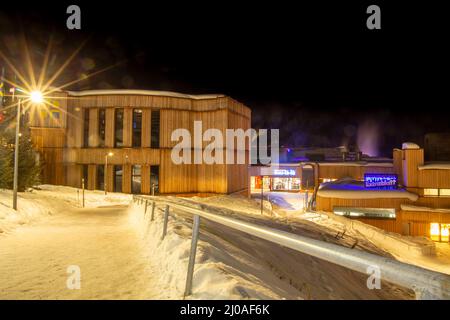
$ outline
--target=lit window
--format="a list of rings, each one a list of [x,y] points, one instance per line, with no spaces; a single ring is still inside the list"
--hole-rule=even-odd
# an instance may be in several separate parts
[[[430,226],[430,232],[431,240],[436,241],[440,241],[440,228],[439,223],[431,223]]]
[[[450,224],[441,224],[441,241],[444,242],[449,242]]]
[[[439,194],[439,190],[437,189],[424,189],[424,196],[438,196]]]
[[[440,196],[450,196],[450,189],[440,189],[439,192]]]

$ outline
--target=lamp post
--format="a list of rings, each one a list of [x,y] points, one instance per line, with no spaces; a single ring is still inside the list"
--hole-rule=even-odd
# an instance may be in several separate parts
[[[104,187],[105,195],[107,195],[107,175],[108,161],[108,157],[112,157],[114,154],[111,152],[109,152],[109,153],[105,155],[105,161],[104,178]]]
[[[15,145],[14,160],[14,166],[13,189],[13,209],[17,211],[17,204],[18,182],[18,175],[19,153],[20,127],[20,121],[22,105],[22,98],[19,98],[18,101],[16,121]],[[41,92],[37,91],[31,92],[29,97],[30,101],[34,103],[39,104],[43,103],[43,96]]]
[[[13,209],[17,211],[17,202],[18,182],[18,167],[19,160],[18,158],[19,154],[19,150],[20,128],[20,121],[21,107],[22,99],[19,99],[18,103],[16,119],[16,124],[15,143],[14,164],[14,168],[13,189]]]

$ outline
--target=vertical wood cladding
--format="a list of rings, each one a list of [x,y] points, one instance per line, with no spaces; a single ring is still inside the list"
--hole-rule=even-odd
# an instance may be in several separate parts
[[[406,187],[418,187],[418,177],[419,173],[418,166],[423,165],[424,161],[424,156],[423,149],[407,149],[402,151],[404,155],[403,166],[403,172],[404,182]]]
[[[112,148],[114,147],[114,137],[115,123],[115,119],[114,114],[115,116],[114,108],[106,108],[106,112],[105,131],[105,147]]]
[[[132,126],[133,108],[125,108],[124,110],[124,114],[123,135],[123,141],[124,147],[132,147]]]
[[[170,140],[173,130],[180,128],[188,129],[193,135],[194,121],[202,121],[202,133],[211,128],[219,129],[225,139],[227,128],[247,130],[250,126],[251,111],[239,102],[224,96],[211,97],[197,99],[187,95],[172,96],[150,95],[128,95],[113,94],[109,95],[94,95],[70,98],[70,113],[67,118],[67,135],[63,132],[59,135],[41,133],[36,135],[35,141],[40,147],[49,165],[45,172],[46,182],[51,183],[57,182],[79,187],[83,173],[83,165],[87,165],[88,177],[87,188],[92,190],[98,187],[97,175],[98,165],[104,165],[104,155],[111,151],[115,154],[108,159],[109,164],[106,175],[108,191],[113,191],[114,179],[113,165],[123,165],[122,191],[126,193],[131,193],[131,178],[132,164],[141,165],[141,193],[151,193],[150,168],[155,165],[159,165],[159,192],[164,193],[224,193],[245,190],[248,186],[247,165],[205,164],[191,164],[175,165],[171,159],[171,148],[178,142]],[[141,148],[133,148],[133,108],[142,109],[142,123]],[[115,131],[115,108],[122,108],[124,112],[123,119],[123,147],[114,149]],[[152,112],[160,112],[159,148],[151,148],[152,120]],[[105,108],[105,148],[100,148],[99,125],[99,108]],[[88,144],[84,143],[84,115],[88,113],[89,127],[87,132]],[[59,145],[59,150],[50,150],[51,143]],[[202,142],[203,148],[211,142]],[[226,151],[224,138],[224,156]],[[48,142],[52,139],[59,142]]]
[[[141,143],[143,148],[149,148],[151,145],[151,108],[147,108],[142,110],[142,132]]]

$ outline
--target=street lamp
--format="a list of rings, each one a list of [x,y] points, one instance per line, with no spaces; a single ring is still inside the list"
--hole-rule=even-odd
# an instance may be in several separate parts
[[[22,98],[19,98],[17,107],[16,126],[15,142],[14,165],[13,191],[13,209],[17,211],[17,203],[18,181],[18,175],[19,153],[19,140],[21,135],[20,132],[20,121],[22,102]],[[32,103],[39,104],[43,103],[44,100],[43,95],[40,91],[34,91],[30,93],[29,98]]]
[[[108,157],[112,157],[114,154],[111,152],[110,152],[105,155],[105,161],[104,178],[104,190],[106,196],[107,194],[107,175],[108,161]]]

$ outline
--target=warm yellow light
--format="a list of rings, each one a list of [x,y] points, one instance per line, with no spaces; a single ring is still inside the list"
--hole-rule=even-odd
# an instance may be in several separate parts
[[[431,223],[430,226],[430,235],[432,240],[435,241],[439,241],[440,231],[440,227],[439,223]]]
[[[34,91],[30,93],[30,100],[34,103],[35,103],[39,104],[43,102],[43,96],[41,92],[39,91]]]
[[[109,151],[108,156],[110,156],[110,157],[114,155],[111,151],[110,153]]]

